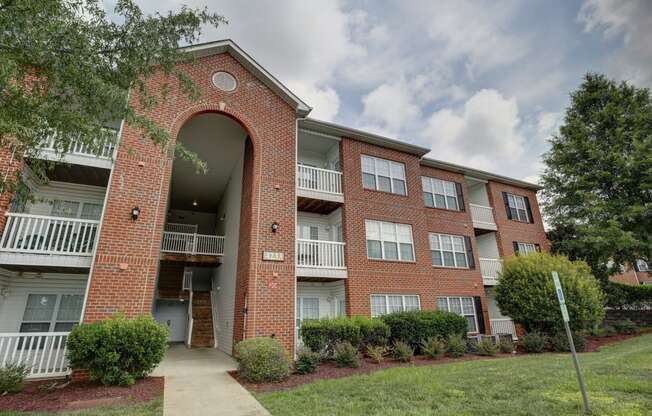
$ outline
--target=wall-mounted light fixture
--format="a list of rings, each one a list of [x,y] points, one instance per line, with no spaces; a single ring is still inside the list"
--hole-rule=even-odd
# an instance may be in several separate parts
[[[196,207],[197,205],[198,207],[198,204],[196,200],[193,200],[192,205]]]
[[[279,227],[279,224],[277,222],[273,222],[271,226],[271,228],[272,232],[276,233]]]
[[[132,220],[137,220],[141,212],[140,208],[136,206],[137,207],[132,208],[131,213]]]

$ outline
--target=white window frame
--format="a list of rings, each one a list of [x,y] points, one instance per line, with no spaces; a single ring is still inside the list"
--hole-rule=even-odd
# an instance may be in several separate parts
[[[639,259],[637,262],[638,270],[641,272],[649,272],[649,266],[647,262],[645,260]]]
[[[512,221],[513,220],[524,222],[529,222],[530,220],[527,208],[527,204],[524,196],[507,193],[508,205],[511,212]],[[519,203],[520,201],[523,207],[519,207]]]
[[[389,312],[389,297],[401,297],[401,312],[406,311],[406,306],[405,297],[416,297],[417,301],[417,310],[421,310],[420,295],[416,294],[370,294],[370,313],[372,317],[376,317],[388,314]],[[373,297],[385,297],[385,311],[378,314],[374,314],[373,305]]]
[[[23,307],[23,314],[20,321],[18,332],[22,328],[23,324],[40,323],[48,323],[48,330],[45,332],[54,332],[57,324],[62,323],[72,323],[73,325],[80,322],[81,318],[81,309],[79,319],[75,320],[58,320],[58,317],[61,305],[61,301],[64,296],[83,296],[82,294],[74,293],[28,293],[25,299],[25,303]],[[28,305],[28,300],[30,296],[55,296],[55,301],[53,310],[49,320],[25,320],[24,315]]]
[[[101,219],[102,210],[103,206],[103,202],[99,201],[83,201],[63,199],[54,199],[51,204],[50,211],[50,215],[55,217],[80,219],[99,220]],[[55,210],[55,206],[57,203],[66,204],[74,204],[76,205],[74,214],[72,211],[70,216],[63,216],[54,212]],[[93,205],[99,207],[99,215],[95,218],[82,218],[82,214],[84,213],[84,208],[90,205]]]
[[[365,219],[365,236],[367,244],[367,258],[371,260],[397,261],[406,262],[415,262],[415,255],[413,233],[412,226],[409,224],[404,224],[382,221]],[[381,252],[381,258],[369,257],[369,241],[376,241],[380,242]],[[397,252],[397,259],[390,259],[386,257],[385,243],[392,243],[396,244]],[[409,227],[410,235],[409,241],[399,241],[398,226]],[[411,248],[411,259],[403,259],[401,248],[401,244],[410,244]],[[378,239],[369,238],[370,224],[377,224],[378,232],[379,232]],[[393,226],[393,240],[385,239],[383,235],[385,227],[392,228]]]
[[[453,268],[462,269],[469,269],[468,247],[466,245],[466,240],[465,236],[440,233],[429,233],[429,246],[431,254],[431,263],[433,267]],[[454,266],[448,266],[444,264],[444,252],[452,252],[453,254]],[[432,252],[437,251],[441,254],[442,261],[442,265],[435,265],[432,259]],[[451,237],[451,242],[452,250],[443,250],[443,244],[442,237]],[[453,238],[461,238],[463,247],[462,251],[456,250]],[[462,266],[458,265],[457,256],[458,253],[464,254],[466,265]],[[439,245],[439,249],[433,249],[433,238],[437,238]]]
[[[296,330],[297,340],[300,340],[300,330],[302,323],[305,319],[319,319],[321,315],[320,303],[321,303],[319,296],[298,296],[296,299]],[[312,301],[317,300],[317,318],[304,318],[304,303],[305,299],[309,299]]]
[[[518,248],[518,254],[521,255],[525,255],[536,252],[538,251],[536,245],[537,244],[531,243],[521,242],[517,242]]]
[[[427,204],[424,196],[424,205],[427,207],[445,209],[457,211],[461,211],[460,203],[457,192],[457,186],[455,182],[440,179],[426,176],[422,176],[422,192],[425,194],[430,194],[433,202],[432,206]],[[436,195],[440,195],[444,197],[444,206],[438,206],[437,204]],[[443,193],[436,192],[435,184],[440,182]],[[455,199],[455,207],[451,207],[448,198],[450,197]],[[450,192],[450,187],[452,184],[452,195]]]
[[[383,190],[379,189],[379,185],[378,177],[381,176],[388,177],[390,181],[390,193],[404,196],[408,196],[406,173],[405,164],[403,163],[367,155],[361,155],[361,168],[363,188],[384,192],[388,192]],[[378,174],[378,161],[388,162],[389,168],[389,176],[381,175]],[[365,186],[364,179],[365,174],[373,175],[375,179],[375,187],[372,188]],[[400,193],[395,190],[394,180],[399,180],[403,182],[405,193]],[[367,158],[373,161],[373,172],[365,171],[365,165],[364,161]],[[394,175],[393,167],[400,168],[403,178]]]
[[[438,296],[436,300],[437,302],[437,307],[439,310],[439,299],[446,299],[447,307],[447,312],[457,313],[451,310],[450,303],[450,299],[459,299],[461,312],[459,315],[465,318],[471,315],[464,312],[463,303],[462,299],[470,299],[473,310],[473,314],[475,325],[476,331],[467,331],[470,333],[479,333],[479,327],[476,308],[475,305],[475,299],[471,296]]]

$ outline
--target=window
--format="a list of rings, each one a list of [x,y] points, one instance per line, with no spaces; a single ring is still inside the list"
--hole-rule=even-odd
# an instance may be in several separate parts
[[[412,235],[412,229],[410,225],[371,220],[365,220],[366,229],[367,253],[369,259],[376,259],[406,261],[414,261],[414,255]]]
[[[395,312],[409,311],[416,310],[420,310],[420,299],[418,295],[385,295],[375,294],[371,296],[371,313],[372,317],[376,317],[382,315]]]
[[[344,298],[337,298],[337,316],[344,316],[346,315],[345,300]]]
[[[90,220],[100,220],[101,216],[102,208],[102,204],[94,203],[83,203],[80,218]]]
[[[478,327],[476,314],[474,300],[472,297],[439,297],[437,300],[438,309],[441,310],[455,313],[464,317],[467,321],[469,332],[478,332]]]
[[[468,268],[471,261],[467,258],[467,254],[471,247],[467,247],[466,237],[453,235],[429,233],[429,242],[431,253],[433,266],[449,267],[464,268]]]
[[[66,332],[71,330],[73,326],[79,322],[83,303],[83,295],[33,294],[29,294],[27,300],[22,322],[20,328],[20,332]]]
[[[510,194],[505,194],[509,213],[509,218],[515,220],[525,222],[529,222],[530,218],[528,214],[529,208],[529,202],[526,197]]]
[[[296,319],[297,339],[299,339],[299,330],[301,326],[302,321],[308,319],[319,319],[320,315],[319,308],[319,298],[313,297],[298,297],[296,304]]]
[[[77,218],[80,203],[75,201],[54,200],[52,206],[51,215],[57,217],[73,218]]]
[[[538,245],[536,244],[531,243],[515,242],[515,251],[520,255],[525,255],[534,252],[539,251],[538,249]]]
[[[454,210],[460,210],[463,202],[458,199],[458,195],[461,195],[461,189],[458,190],[459,185],[453,182],[427,177],[422,177],[422,186],[424,202],[427,207],[433,207]]]
[[[405,168],[404,164],[374,157],[362,155],[362,167],[363,187],[367,189],[377,190],[387,192],[403,195],[407,194],[405,175]]]
[[[649,267],[646,261],[641,259],[639,260],[637,260],[636,265],[637,263],[638,271],[643,272],[647,272],[649,271]]]

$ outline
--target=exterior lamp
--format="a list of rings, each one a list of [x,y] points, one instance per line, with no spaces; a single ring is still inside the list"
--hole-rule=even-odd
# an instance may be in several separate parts
[[[271,226],[271,228],[272,232],[276,233],[279,227],[279,224],[277,222],[273,222]]]
[[[141,212],[140,208],[136,206],[137,207],[132,208],[131,213],[132,220],[137,220]]]

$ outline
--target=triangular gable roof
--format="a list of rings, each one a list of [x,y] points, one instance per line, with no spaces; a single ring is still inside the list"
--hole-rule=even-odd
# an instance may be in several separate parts
[[[228,53],[269,88],[282,98],[296,110],[297,114],[301,117],[304,117],[313,109],[304,102],[250,56],[239,47],[236,43],[229,39],[202,43],[182,48],[183,51],[190,53],[197,58],[224,53]]]

